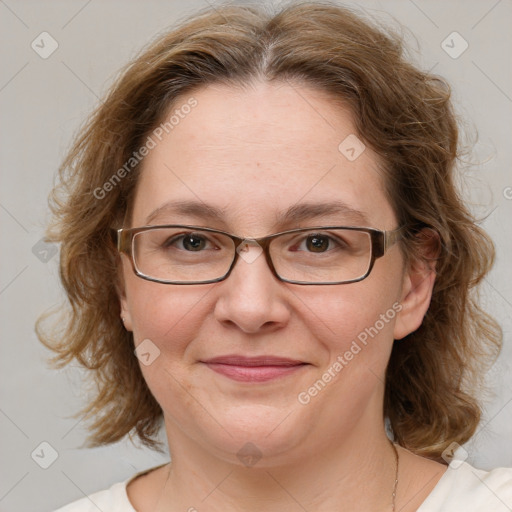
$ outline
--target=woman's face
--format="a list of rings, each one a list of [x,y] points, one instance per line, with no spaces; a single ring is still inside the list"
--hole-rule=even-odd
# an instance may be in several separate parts
[[[135,346],[145,342],[141,368],[150,390],[163,409],[172,452],[173,439],[187,440],[229,461],[251,449],[263,454],[270,465],[294,454],[304,455],[360,431],[366,435],[381,429],[385,369],[396,331],[400,331],[400,302],[404,297],[404,268],[398,244],[378,260],[368,278],[352,284],[303,286],[280,282],[270,271],[263,255],[240,258],[228,279],[217,283],[185,286],[160,284],[135,277],[127,256],[123,256],[125,291],[121,303],[126,327],[134,333]],[[244,90],[221,85],[209,86],[193,94],[197,105],[179,110],[190,98],[184,97],[172,108],[179,111],[172,126],[145,158],[134,204],[132,226],[173,224],[198,225],[227,231],[243,238],[257,237],[299,227],[339,225],[366,226],[387,230],[397,228],[396,218],[384,192],[382,175],[377,166],[377,156],[369,149],[354,145],[355,131],[350,114],[307,86],[257,83]],[[346,206],[330,213],[282,222],[279,217],[290,208],[300,205],[324,205],[336,201]],[[278,358],[302,363],[286,370],[282,367],[243,369],[244,364],[265,365],[265,361],[244,358]],[[182,213],[172,205],[185,200],[197,204],[196,213]],[[225,213],[216,219],[205,210],[208,205]],[[207,363],[217,357],[220,365]],[[260,379],[266,369],[270,378]]]

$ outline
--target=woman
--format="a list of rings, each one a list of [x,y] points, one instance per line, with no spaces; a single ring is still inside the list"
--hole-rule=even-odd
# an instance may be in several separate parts
[[[73,310],[60,337],[39,334],[61,365],[75,359],[93,372],[99,392],[85,412],[93,419],[91,444],[109,444],[128,434],[157,449],[157,430],[164,425],[172,461],[61,509],[66,512],[97,510],[318,511],[500,511],[512,508],[512,469],[481,471],[458,459],[447,467],[455,449],[473,436],[481,414],[476,395],[484,366],[493,362],[501,344],[500,329],[475,301],[472,290],[488,272],[493,260],[493,243],[475,223],[454,188],[453,175],[458,152],[457,128],[446,83],[404,61],[400,39],[336,5],[293,4],[274,15],[249,7],[225,6],[205,11],[156,41],[125,70],[80,136],[63,165],[53,207],[56,217],[49,236],[61,244],[61,276]]]

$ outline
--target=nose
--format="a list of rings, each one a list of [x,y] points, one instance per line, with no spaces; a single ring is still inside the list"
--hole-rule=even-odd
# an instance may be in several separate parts
[[[256,244],[250,244],[242,247],[237,261],[229,276],[223,281],[219,283],[219,295],[215,308],[215,316],[217,320],[227,326],[236,327],[246,333],[272,332],[286,325],[290,317],[290,309],[286,301],[286,294],[285,285],[274,276],[268,265],[261,247]]]

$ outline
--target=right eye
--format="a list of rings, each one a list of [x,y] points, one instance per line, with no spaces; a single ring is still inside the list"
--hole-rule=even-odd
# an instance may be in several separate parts
[[[170,237],[164,242],[163,247],[167,248],[175,245],[178,249],[184,250],[190,252],[201,252],[207,245],[210,241],[204,236],[196,233],[191,232],[177,235]]]

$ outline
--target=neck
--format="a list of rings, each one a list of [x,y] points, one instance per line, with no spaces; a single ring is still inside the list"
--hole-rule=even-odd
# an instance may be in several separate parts
[[[385,434],[383,425],[371,432],[367,429],[355,429],[338,442],[328,441],[324,450],[302,450],[300,459],[272,458],[266,456],[249,466],[227,460],[206,450],[180,431],[167,425],[167,430],[173,442],[170,446],[172,461],[170,471],[159,502],[158,510],[207,510],[212,512],[253,511],[311,510],[322,511],[342,509],[347,512],[365,510],[388,512],[392,510],[392,496],[395,479],[395,453]]]

